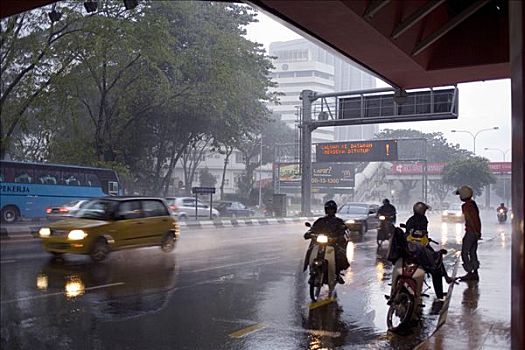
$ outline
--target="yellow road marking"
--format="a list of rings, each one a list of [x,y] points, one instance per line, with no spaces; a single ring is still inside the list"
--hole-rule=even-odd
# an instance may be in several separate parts
[[[262,323],[259,323],[254,325],[241,329],[230,334],[229,335],[230,337],[235,338],[241,338],[245,336],[256,332],[265,328],[268,326]]]
[[[321,300],[316,302],[310,303],[309,308],[311,310],[312,310],[319,307],[329,304],[335,301],[335,298],[326,298],[328,299]]]

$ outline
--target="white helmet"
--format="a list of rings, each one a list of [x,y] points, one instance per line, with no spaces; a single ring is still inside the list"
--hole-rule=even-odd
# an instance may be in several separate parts
[[[473,194],[473,191],[471,187],[464,185],[457,189],[455,192],[456,195],[459,195],[461,200],[466,200],[472,198]]]

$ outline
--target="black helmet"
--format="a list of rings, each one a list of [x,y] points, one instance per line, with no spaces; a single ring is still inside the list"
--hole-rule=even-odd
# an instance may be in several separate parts
[[[390,204],[390,203],[389,199],[385,198],[386,199],[383,199],[382,203],[384,204],[382,205]]]
[[[415,214],[425,215],[425,213],[429,207],[428,205],[422,202],[416,202],[413,207],[413,210]]]
[[[335,215],[335,214],[337,211],[337,205],[335,201],[331,200],[328,200],[324,205],[325,214],[330,214]]]
[[[504,207],[504,203],[503,202],[499,204],[501,205],[499,206]]]

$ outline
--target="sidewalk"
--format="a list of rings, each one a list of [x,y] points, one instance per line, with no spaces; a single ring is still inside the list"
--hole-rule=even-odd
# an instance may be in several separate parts
[[[510,349],[510,313],[511,309],[510,290],[511,245],[510,228],[507,224],[504,232],[497,232],[495,236],[481,241],[478,247],[478,254],[481,265],[479,272],[480,276],[480,282],[461,283],[455,286],[450,302],[446,323],[440,328],[426,341],[419,345],[416,349],[420,350],[424,349],[485,350],[499,350]],[[457,275],[465,274],[460,264]]]

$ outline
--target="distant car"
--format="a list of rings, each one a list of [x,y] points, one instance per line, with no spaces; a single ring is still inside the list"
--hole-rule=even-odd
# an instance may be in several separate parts
[[[46,216],[49,221],[59,220],[62,219],[73,216],[78,210],[82,208],[82,206],[86,204],[90,200],[84,199],[78,200],[71,201],[60,206],[54,207],[50,207],[46,209]]]
[[[72,217],[52,223],[40,229],[39,234],[45,250],[56,256],[60,256],[65,253],[88,254],[96,262],[103,260],[110,251],[136,247],[159,246],[165,252],[171,252],[179,235],[179,229],[177,221],[170,211],[165,201],[159,198],[133,197],[109,197],[89,201]]]
[[[442,211],[442,221],[447,222],[462,222],[464,221],[464,217],[462,211],[461,204],[459,203],[454,203],[447,209]]]
[[[351,232],[357,232],[364,235],[369,229],[377,229],[379,225],[379,221],[377,215],[377,213],[379,206],[374,204],[362,203],[358,202],[356,203],[346,203],[338,209],[337,216],[344,220],[347,227]]]
[[[204,218],[210,216],[210,206],[199,201],[192,197],[170,197],[165,199],[171,209],[177,216],[178,220],[184,220],[188,218],[195,217],[195,208],[197,204],[197,216]],[[220,216],[220,212],[212,207],[212,218],[216,218]]]
[[[255,214],[254,210],[248,208],[242,203],[234,201],[219,201],[215,207],[219,212],[221,216],[232,217],[247,217],[254,216]]]

